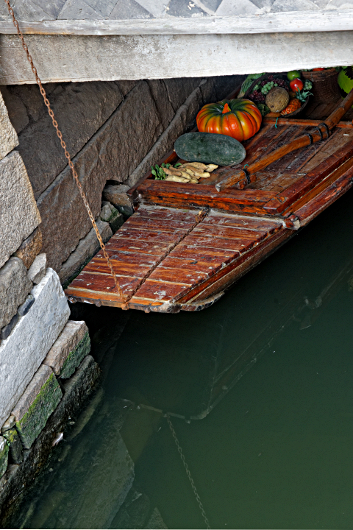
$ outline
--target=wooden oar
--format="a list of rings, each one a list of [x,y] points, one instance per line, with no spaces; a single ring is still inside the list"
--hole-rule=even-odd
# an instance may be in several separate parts
[[[353,88],[346,97],[329,116],[328,118],[315,127],[318,130],[311,133],[305,133],[287,144],[275,150],[268,155],[256,162],[226,178],[215,185],[217,192],[233,186],[239,189],[243,189],[247,185],[256,180],[256,172],[260,171],[273,162],[276,161],[292,151],[302,148],[311,144],[328,138],[331,130],[335,127],[344,115],[353,104]]]

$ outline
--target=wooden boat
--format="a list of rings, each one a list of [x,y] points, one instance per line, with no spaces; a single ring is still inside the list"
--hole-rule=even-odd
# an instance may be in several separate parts
[[[353,92],[342,103],[309,105],[304,119],[264,119],[260,132],[245,143],[247,157],[239,166],[219,168],[208,178],[197,184],[183,184],[156,180],[148,173],[130,192],[136,211],[107,243],[106,248],[124,297],[117,290],[102,251],[93,258],[65,291],[71,302],[80,301],[111,306],[169,313],[201,310],[213,304],[238,279],[293,236],[350,188],[353,182],[353,128],[349,109],[353,102]],[[177,163],[179,158],[173,151],[163,158],[164,162]],[[288,149],[288,144],[297,146],[293,152]],[[345,113],[346,121],[339,121]]]

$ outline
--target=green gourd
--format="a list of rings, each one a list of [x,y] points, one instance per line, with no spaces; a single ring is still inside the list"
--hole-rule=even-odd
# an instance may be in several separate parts
[[[177,154],[181,159],[192,162],[213,163],[222,166],[234,165],[243,161],[246,155],[246,151],[242,144],[232,137],[220,134],[196,132],[194,133],[187,133],[179,137],[174,144],[174,148]]]

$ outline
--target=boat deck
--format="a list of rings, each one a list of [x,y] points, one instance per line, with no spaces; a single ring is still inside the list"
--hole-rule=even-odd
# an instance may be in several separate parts
[[[264,125],[257,135],[244,144],[248,154],[245,160],[237,166],[220,168],[199,184],[184,184],[154,180],[150,174],[130,192],[137,210],[108,242],[106,247],[128,307],[148,311],[175,312],[182,310],[200,310],[214,303],[228,287],[292,236],[352,186],[353,168],[353,129],[351,121],[340,122],[328,139],[291,153],[278,160],[256,175],[256,180],[244,189],[229,188],[219,192],[215,189],[215,184],[250,163],[261,158],[299,135],[313,130],[315,122],[311,120],[264,120]],[[120,307],[125,306],[116,289],[103,255],[99,252],[68,287],[66,293],[70,300]],[[316,109],[317,118],[328,115],[331,109]],[[174,152],[163,159],[174,164],[179,160]]]

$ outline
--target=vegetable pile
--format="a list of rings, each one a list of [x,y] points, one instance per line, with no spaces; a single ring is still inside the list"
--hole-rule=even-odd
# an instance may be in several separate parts
[[[212,171],[218,168],[218,165],[212,164],[205,164],[198,162],[188,162],[183,164],[179,163],[175,164],[174,166],[168,163],[162,163],[161,166],[156,165],[152,167],[152,173],[155,177],[156,180],[162,180],[176,182],[197,184],[201,178],[209,178]]]
[[[264,79],[260,81],[255,85],[248,98],[256,103],[263,116],[271,112],[279,112],[283,115],[287,115],[299,109],[311,93],[312,83],[308,79],[303,82],[300,78],[301,75],[299,71],[291,71],[287,73],[287,79],[270,74]],[[288,97],[286,97],[284,91],[288,92]],[[247,78],[244,83],[246,83]]]

